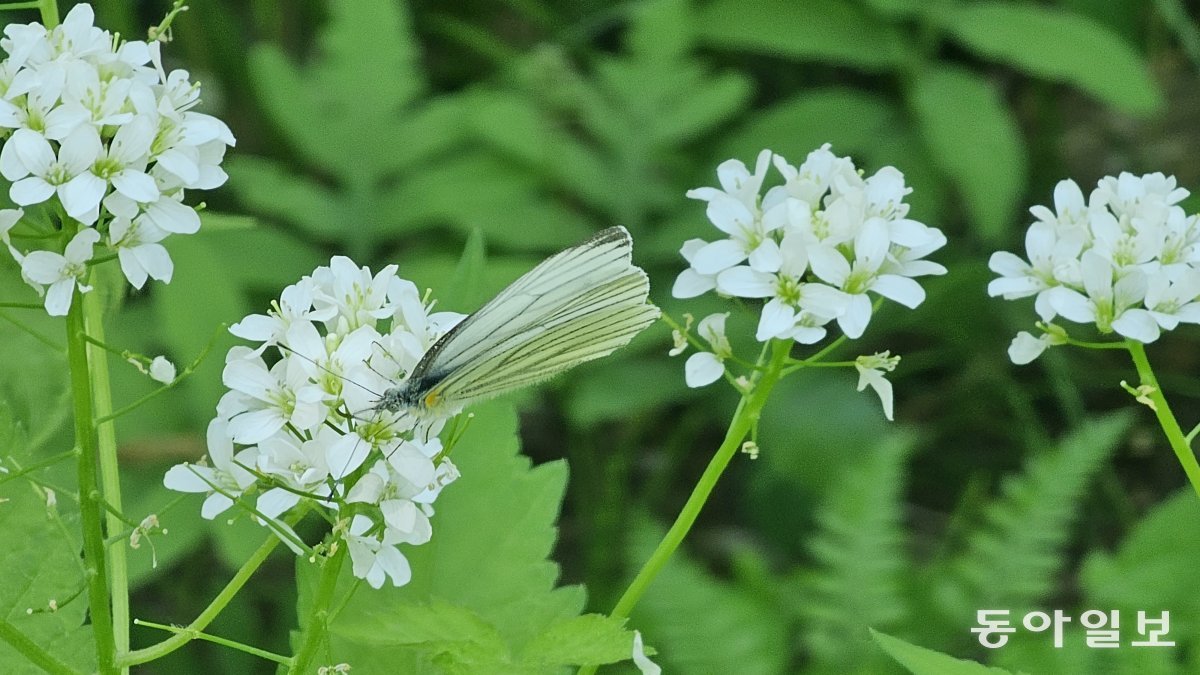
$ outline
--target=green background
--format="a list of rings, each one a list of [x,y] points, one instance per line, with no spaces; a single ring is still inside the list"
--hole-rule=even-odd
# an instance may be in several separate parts
[[[1150,414],[1117,386],[1137,376],[1124,353],[1054,349],[1030,367],[1014,367],[1004,354],[1010,338],[1035,320],[1031,304],[988,299],[986,259],[995,249],[1021,250],[1029,205],[1051,203],[1054,183],[1071,176],[1087,190],[1104,174],[1163,171],[1200,190],[1200,31],[1182,0],[1062,0],[1052,3],[891,0],[557,1],[195,0],[177,22],[165,58],[203,84],[203,110],[226,119],[239,141],[227,155],[228,185],[190,198],[207,202],[202,232],[168,239],[176,279],[127,296],[109,323],[110,343],[188,364],[221,326],[264,309],[283,287],[339,253],[376,268],[392,262],[450,309],[466,312],[552,251],[616,223],[634,233],[636,261],[652,275],[652,299],[675,317],[728,308],[714,297],[679,302],[669,296],[684,239],[718,236],[686,189],[715,184],[715,165],[769,148],[796,164],[824,141],[869,172],[895,164],[913,187],[911,217],[943,229],[951,242],[932,257],[951,271],[926,283],[930,298],[914,312],[888,304],[843,357],[889,350],[905,357],[895,373],[896,423],[885,422],[874,394],[856,392],[853,372],[799,373],[779,387],[762,418],[759,460],[736,459],[685,545],[632,617],[668,673],[880,673],[900,670],[869,638],[868,627],[959,657],[1032,673],[1200,673],[1199,504]],[[587,584],[587,608],[606,612],[678,510],[718,442],[736,401],[728,390],[685,388],[682,359],[668,358],[669,331],[659,324],[617,355],[517,397],[523,451],[551,482],[538,503],[551,515],[570,467],[553,557],[563,584]],[[200,522],[196,496],[160,517],[170,533],[137,551],[133,616],[182,624],[196,614],[262,538],[253,523]],[[0,392],[8,428],[1,451],[28,462],[70,447],[60,321],[0,309]],[[212,354],[182,386],[118,422],[128,513],[140,519],[172,498],[160,485],[166,466],[202,455],[203,430],[221,393],[222,353],[236,341],[222,332]],[[1003,650],[983,650],[970,632],[976,609],[1122,611],[1123,649],[1086,649],[1076,620],[1059,650],[1045,633],[1019,635]],[[282,653],[296,624],[295,561],[281,552],[210,629]],[[1197,331],[1184,327],[1150,347],[1150,357],[1185,429],[1200,420]],[[139,673],[271,673],[263,661],[196,642]],[[135,37],[162,17],[166,2],[96,1],[97,25]],[[1132,648],[1136,610],[1171,610],[1173,649]],[[478,230],[487,249],[475,283],[449,288],[468,237]],[[117,406],[150,391],[151,381],[114,360]],[[734,345],[749,346],[756,310],[745,306],[730,319]],[[1,262],[3,299],[28,299],[11,260]],[[135,646],[162,639],[159,633],[135,628]],[[0,594],[0,603],[16,617],[23,601]],[[69,467],[44,479],[70,484]]]

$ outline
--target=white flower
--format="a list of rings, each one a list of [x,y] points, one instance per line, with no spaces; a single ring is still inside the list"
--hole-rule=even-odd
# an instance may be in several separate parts
[[[302,431],[313,430],[325,417],[324,392],[317,386],[309,382],[303,368],[289,367],[291,361],[281,360],[268,370],[264,362],[247,348],[235,346],[228,354],[222,380],[232,390],[226,396],[230,404],[225,408],[232,440],[244,444],[253,444],[268,438],[288,424]]]
[[[1190,266],[1172,273],[1164,269],[1161,273],[1149,275],[1144,303],[1150,314],[1163,330],[1173,330],[1180,323],[1200,323],[1200,283],[1200,271]]]
[[[662,670],[661,667],[654,663],[646,656],[642,636],[640,631],[635,631],[633,641],[632,660],[642,675],[661,675]]]
[[[698,188],[687,192],[687,197],[708,201],[707,215],[711,223],[730,237],[706,244],[694,251],[691,263],[697,274],[703,275],[716,274],[748,259],[752,268],[777,268],[779,264],[778,244],[769,232],[784,225],[782,218],[769,219],[765,218],[758,202],[758,195],[772,156],[771,150],[763,150],[758,156],[755,173],[751,175],[739,160],[728,160],[718,167],[718,175],[723,188]]]
[[[279,300],[272,303],[272,307],[267,314],[253,314],[232,325],[229,330],[233,335],[250,340],[264,343],[254,354],[259,354],[266,348],[282,339],[292,324],[298,321],[325,321],[336,315],[337,310],[336,306],[329,306],[320,311],[313,310],[314,284],[311,278],[306,278],[284,289]]]
[[[300,441],[286,434],[277,434],[259,443],[258,469],[261,473],[274,477],[290,489],[275,487],[268,490],[259,497],[256,505],[257,511],[270,518],[276,518],[298,503],[301,497],[296,491],[307,492],[322,498],[330,493],[330,486],[324,481],[330,474],[326,459],[326,447],[343,437],[328,427],[321,427],[312,440]]]
[[[344,536],[349,549],[354,576],[366,580],[371,587],[377,589],[383,586],[385,579],[390,578],[395,587],[406,585],[411,579],[411,568],[407,560],[395,546],[400,540],[389,528],[383,527],[383,538],[369,532],[378,529],[369,517],[362,515],[355,515],[348,530]]]
[[[109,234],[110,246],[116,249],[122,270],[129,282],[136,288],[141,289],[149,277],[169,284],[173,274],[173,264],[166,249],[159,243],[167,236],[166,232],[160,229],[144,217],[140,217],[133,221],[118,217],[111,221]]]
[[[206,519],[212,519],[233,505],[233,499],[239,496],[249,487],[255,483],[255,476],[243,467],[255,465],[257,449],[249,448],[234,454],[232,440],[228,434],[227,422],[218,418],[211,421],[207,433],[208,451],[212,466],[208,466],[186,463],[172,467],[164,476],[164,486],[174,491],[204,493],[209,495],[202,506],[201,515]]]
[[[807,250],[801,237],[794,233],[788,233],[780,246],[782,257],[780,267],[771,272],[755,270],[746,266],[739,266],[722,272],[718,278],[718,290],[733,296],[755,298],[771,298],[763,307],[755,338],[763,342],[776,337],[796,340],[805,344],[815,343],[825,336],[824,324],[846,311],[848,298],[845,294],[823,283],[803,281],[808,265]]]
[[[845,334],[852,339],[862,335],[871,318],[872,305],[867,293],[873,292],[913,309],[925,300],[925,291],[914,279],[895,274],[881,273],[880,269],[887,260],[890,238],[886,222],[879,218],[870,218],[864,224],[854,243],[854,257],[852,261],[836,249],[825,247],[814,247],[810,252],[810,263],[817,277],[844,292],[848,297],[844,311],[836,317],[839,325]]]
[[[151,362],[148,371],[149,376],[154,380],[167,385],[176,379],[176,366],[164,356],[159,355],[155,357]]]
[[[314,282],[314,308],[320,311],[334,307],[337,318],[346,322],[346,331],[386,318],[394,311],[388,301],[388,293],[395,276],[397,265],[388,265],[373,276],[367,267],[360,268],[347,257],[335,256],[328,267],[320,267],[311,275]]]
[[[700,321],[696,332],[709,343],[712,351],[701,351],[690,356],[685,363],[685,380],[688,386],[694,388],[703,387],[719,379],[725,372],[724,360],[732,355],[732,348],[725,334],[725,323],[729,313],[726,312],[707,316]]]
[[[1045,292],[1062,284],[1075,284],[1080,283],[1079,256],[1084,247],[1085,237],[1079,230],[1072,230],[1062,234],[1050,223],[1039,221],[1028,228],[1025,239],[1027,255],[1032,264],[1028,263],[1011,253],[1002,251],[994,253],[989,262],[989,268],[1003,277],[991,281],[988,286],[988,294],[994,297],[998,295],[1010,300],[1034,295],[1038,296],[1036,303],[1037,312],[1042,319],[1048,321],[1054,318],[1054,311],[1047,300]]]
[[[92,202],[91,196],[93,192],[92,175],[87,170],[99,156],[102,148],[96,130],[89,126],[80,126],[63,140],[57,156],[47,139],[34,132],[20,128],[5,143],[0,152],[0,171],[7,180],[14,181],[10,189],[10,197],[17,205],[26,206],[41,203],[57,194],[68,214],[86,224],[95,222],[99,198]]]
[[[1147,310],[1135,307],[1146,297],[1148,284],[1146,274],[1134,268],[1118,279],[1112,263],[1097,252],[1090,250],[1083,253],[1080,264],[1083,285],[1086,295],[1062,285],[1048,292],[1049,303],[1059,315],[1078,323],[1094,323],[1101,333],[1116,332],[1126,337],[1145,343],[1153,342],[1159,337],[1160,329],[1155,317]]]
[[[91,228],[84,228],[78,232],[66,246],[63,254],[46,251],[34,251],[25,256],[21,264],[23,275],[32,282],[50,287],[45,297],[45,308],[51,316],[65,316],[70,307],[74,290],[78,284],[81,293],[90,291],[91,287],[79,283],[87,271],[87,262],[93,257],[93,248],[100,238],[100,233]]]
[[[1046,332],[1036,338],[1028,332],[1020,331],[1011,342],[1008,352],[1011,361],[1017,365],[1025,365],[1035,360],[1048,348],[1053,345],[1052,336]]]
[[[884,376],[895,369],[900,360],[900,356],[890,356],[889,350],[869,356],[858,356],[854,364],[859,374],[857,390],[861,392],[868,386],[875,390],[880,399],[886,417],[889,421],[893,421],[893,389],[891,384]]]

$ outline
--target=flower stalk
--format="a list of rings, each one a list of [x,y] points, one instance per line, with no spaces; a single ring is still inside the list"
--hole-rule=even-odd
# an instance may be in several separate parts
[[[88,591],[89,610],[95,641],[99,672],[108,675],[118,672],[115,666],[115,636],[105,556],[106,552],[101,506],[97,498],[101,495],[98,468],[98,440],[94,423],[93,392],[85,331],[84,305],[79,290],[74,290],[75,297],[66,316],[68,359],[72,391],[78,471],[78,484],[83,540],[83,560]]]
[[[326,639],[331,606],[339,575],[348,547],[336,541],[337,549],[325,562],[311,612],[304,633],[300,647],[288,671],[289,675],[298,675],[309,671],[309,667],[317,652],[323,639]]]
[[[723,441],[717,450],[670,529],[615,606],[611,616],[620,618],[628,617],[633,608],[687,535],[723,473],[747,436],[756,425],[770,393],[781,377],[788,359],[792,342],[788,340],[773,340],[765,351],[759,365],[765,365],[765,369],[758,371],[751,390],[742,396]]]
[[[1163,394],[1147,357],[1143,343],[1130,339],[1125,342],[1139,375],[1141,383],[1148,387],[1147,394],[1160,425],[1180,463],[1194,491],[1200,496],[1200,467],[1186,435],[1181,428]]]

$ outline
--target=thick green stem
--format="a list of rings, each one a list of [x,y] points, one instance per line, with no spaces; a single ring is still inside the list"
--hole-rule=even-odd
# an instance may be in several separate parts
[[[342,564],[347,552],[347,547],[344,542],[338,542],[338,547],[333,556],[325,561],[318,588],[307,624],[304,629],[301,647],[288,671],[288,675],[297,675],[305,673],[316,655],[322,641],[326,637],[331,604]]]
[[[1142,384],[1149,388],[1148,396],[1160,425],[1183,468],[1195,492],[1200,496],[1200,467],[1187,439],[1164,396],[1148,360],[1142,343],[1132,340],[1127,340],[1126,345],[1132,357]]]
[[[720,477],[756,423],[771,391],[782,375],[791,347],[791,341],[776,340],[772,344],[769,362],[749,392],[742,397],[723,441],[670,529],[620,599],[612,612],[613,617],[626,618],[638,601],[681,543],[694,523]]]
[[[78,451],[78,486],[83,538],[83,556],[91,620],[95,640],[99,672],[107,675],[118,672],[114,666],[115,646],[105,558],[106,547],[101,508],[96,498],[100,494],[97,471],[97,439],[93,422],[94,416],[88,356],[81,294],[76,290],[66,320],[68,357],[73,401],[76,447]]]
[[[48,29],[52,29],[60,24],[57,0],[38,0],[36,6],[40,13],[43,25]]]
[[[113,408],[107,353],[94,342],[105,342],[102,299],[97,291],[82,295],[84,325],[89,342],[88,359],[91,375],[93,403],[93,414],[98,418],[110,418]],[[114,423],[109,422],[96,425],[100,479],[103,499],[110,508],[106,514],[106,531],[119,533],[125,525],[119,514],[123,509]],[[128,652],[130,641],[130,617],[127,555],[124,540],[110,546],[108,552],[109,585],[112,605],[115,646],[118,653]],[[97,282],[93,273],[93,285]]]
[[[212,622],[237,594],[280,542],[279,538],[272,533],[239,569],[225,587],[203,611],[187,626],[180,632],[163,641],[145,648],[122,654],[118,659],[118,666],[128,667],[145,663],[169,654],[192,640]]]
[[[75,675],[76,671],[29,638],[16,627],[5,619],[0,618],[0,638],[7,643],[33,663],[49,673],[63,675]]]

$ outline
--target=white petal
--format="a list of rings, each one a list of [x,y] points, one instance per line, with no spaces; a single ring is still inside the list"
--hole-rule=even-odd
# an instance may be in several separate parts
[[[633,641],[632,660],[642,675],[661,675],[662,670],[661,667],[651,661],[645,654],[642,636],[639,631],[635,631]]]
[[[992,254],[989,260],[988,267],[993,271],[1006,277],[1022,277],[1028,274],[1031,270],[1030,265],[1019,257],[1012,253],[1005,251],[999,251]]]
[[[771,297],[775,292],[776,280],[774,275],[757,271],[745,266],[739,266],[721,272],[717,278],[717,287],[720,292],[729,295],[740,297],[752,298]]]
[[[13,202],[18,205],[23,206],[38,204],[47,201],[54,193],[56,188],[38,176],[30,176],[12,184],[9,195]]]
[[[903,276],[888,274],[884,274],[877,277],[869,289],[882,296],[897,302],[911,309],[920,305],[924,300],[926,296],[925,292],[918,282]]]
[[[1008,349],[1009,358],[1015,365],[1024,365],[1030,363],[1043,353],[1049,345],[1048,340],[1036,338],[1030,333],[1022,331],[1015,336]]]
[[[107,189],[107,182],[103,179],[90,172],[83,172],[58,188],[58,194],[68,215],[84,222],[86,215],[99,205]]]
[[[148,274],[138,259],[134,254],[132,249],[124,248],[120,248],[117,252],[121,268],[127,279],[134,288],[139,289],[143,288],[148,278]]]
[[[809,251],[809,264],[814,274],[823,281],[840,288],[845,282],[851,273],[851,266],[842,253],[829,246],[813,246]]]
[[[778,244],[773,239],[767,238],[759,246],[752,251],[749,257],[749,264],[752,269],[770,273],[777,272],[780,268],[783,262],[783,258]]]
[[[1046,291],[1045,297],[1050,306],[1060,315],[1074,322],[1086,324],[1094,322],[1096,318],[1094,307],[1088,299],[1076,291],[1063,287],[1058,287]]]
[[[149,204],[146,209],[146,217],[158,227],[168,232],[183,234],[193,234],[199,230],[201,224],[199,216],[194,209],[175,200],[164,196]]]
[[[335,480],[339,480],[360,467],[367,457],[371,449],[371,445],[355,434],[348,434],[341,437],[327,447],[325,461],[330,470],[330,474]]]
[[[687,386],[694,388],[703,387],[721,378],[724,372],[724,365],[715,355],[709,352],[699,352],[690,356],[685,364],[685,379]]]
[[[181,464],[172,467],[165,473],[163,483],[165,487],[175,491],[193,493],[208,493],[212,488],[201,476],[205,476],[211,481],[213,477],[211,467],[205,467],[188,464]]]
[[[406,585],[411,579],[411,568],[408,561],[395,546],[383,546],[377,554],[376,563],[387,575],[391,579],[394,586],[398,587]]]
[[[52,316],[65,316],[69,310],[75,288],[75,278],[71,278],[52,283],[45,296],[45,308],[48,314]]]
[[[97,130],[89,124],[78,127],[62,141],[59,153],[59,163],[65,167],[69,175],[74,175],[84,171],[94,163],[102,152],[102,144]]]
[[[1143,343],[1152,343],[1160,337],[1160,327],[1150,312],[1140,309],[1131,309],[1124,312],[1112,322],[1112,328],[1119,334]]]
[[[716,274],[736,265],[746,259],[747,254],[741,243],[730,239],[723,239],[708,244],[696,252],[691,265],[699,274]]]
[[[285,421],[280,411],[268,408],[246,412],[235,416],[229,421],[229,432],[235,442],[248,445],[257,443],[269,437],[284,427]]]
[[[795,309],[777,298],[773,298],[764,305],[756,333],[756,339],[761,342],[765,342],[770,339],[783,336],[792,328],[795,322]]]
[[[837,318],[838,324],[847,337],[854,339],[861,337],[870,321],[872,310],[871,302],[865,294],[849,295],[849,302],[845,312]]]
[[[154,179],[144,172],[129,169],[125,169],[112,176],[112,183],[115,189],[136,202],[145,203],[153,202],[159,198],[159,191]]]
[[[234,505],[233,500],[221,493],[213,492],[205,501],[202,506],[201,514],[204,519],[211,520]]]
[[[149,276],[165,283],[169,283],[173,274],[173,263],[166,249],[161,244],[152,243],[139,246],[133,249],[132,253]]]
[[[292,492],[277,487],[267,491],[260,496],[256,503],[257,510],[269,518],[276,518],[299,502],[300,496]]]

